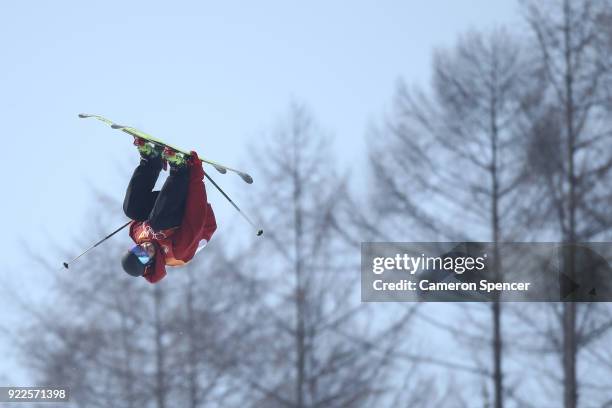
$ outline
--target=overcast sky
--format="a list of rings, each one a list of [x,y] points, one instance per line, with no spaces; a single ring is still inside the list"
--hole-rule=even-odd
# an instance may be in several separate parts
[[[36,1],[4,2],[0,3],[0,45],[3,53],[0,68],[0,113],[5,174],[2,198],[4,267],[0,281],[36,296],[44,289],[46,271],[31,267],[18,239],[26,239],[60,267],[62,259],[47,248],[49,239],[65,247],[87,227],[86,211],[94,205],[92,187],[121,200],[133,165],[138,160],[127,136],[95,122],[76,119],[79,112],[102,114],[120,123],[138,127],[172,143],[231,166],[240,167],[248,164],[246,146],[257,141],[283,114],[292,99],[306,103],[324,128],[334,136],[335,150],[342,165],[365,166],[364,137],[367,125],[388,110],[396,81],[402,76],[408,83],[427,84],[433,47],[453,45],[458,34],[470,29],[488,29],[500,25],[515,25],[519,19],[515,0],[348,1],[166,2],[127,2],[112,0],[101,2],[65,1],[50,2]],[[231,176],[215,177],[242,206],[247,206],[247,186]],[[217,211],[220,235],[234,214],[216,192],[208,194]],[[108,227],[110,232],[125,220],[120,208],[116,208],[116,217]],[[99,237],[93,233],[85,238],[95,242]],[[254,175],[256,183],[266,183]]]

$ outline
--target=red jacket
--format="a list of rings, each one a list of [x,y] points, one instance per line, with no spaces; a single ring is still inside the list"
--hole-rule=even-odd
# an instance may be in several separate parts
[[[166,275],[165,266],[180,266],[190,261],[196,253],[201,239],[209,242],[216,229],[216,220],[211,206],[207,201],[206,191],[203,180],[204,174],[202,163],[198,158],[197,153],[192,150],[191,154],[193,159],[190,164],[189,184],[184,216],[180,226],[162,231],[154,231],[146,221],[142,222],[133,221],[130,226],[129,236],[138,244],[147,241],[154,243],[156,247],[156,255],[153,264],[146,268],[143,276],[151,283],[156,283]]]

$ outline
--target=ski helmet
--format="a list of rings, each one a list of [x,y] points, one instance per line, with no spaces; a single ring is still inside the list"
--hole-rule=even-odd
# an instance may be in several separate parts
[[[121,262],[124,270],[130,275],[133,276],[138,277],[143,275],[145,271],[146,267],[139,259],[137,255],[136,255],[130,251],[127,251],[122,258]]]

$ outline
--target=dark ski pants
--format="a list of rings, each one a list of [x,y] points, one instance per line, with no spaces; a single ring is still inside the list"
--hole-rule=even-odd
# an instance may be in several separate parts
[[[169,175],[160,191],[153,191],[154,187],[162,168],[162,163],[160,159],[146,160],[142,159],[140,163],[136,168],[128,185],[123,205],[124,212],[131,219],[137,221],[148,221],[153,230],[158,231],[174,227],[180,226],[183,218],[188,188],[189,174],[189,168],[178,170],[171,168]]]

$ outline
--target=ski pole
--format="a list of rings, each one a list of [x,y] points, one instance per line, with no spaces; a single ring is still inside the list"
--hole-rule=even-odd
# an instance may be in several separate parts
[[[82,256],[108,239],[129,225],[132,221],[131,220],[126,223],[93,245],[87,249],[79,255],[70,261],[68,262],[64,262],[63,265],[67,270],[69,268],[69,264],[71,264],[77,260]]]
[[[251,219],[244,213],[241,210],[231,199],[221,188],[205,171],[204,174],[206,177],[217,189],[230,203],[240,214],[251,226],[257,230],[257,236],[261,236],[263,233],[263,229],[259,229]]]

